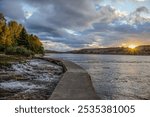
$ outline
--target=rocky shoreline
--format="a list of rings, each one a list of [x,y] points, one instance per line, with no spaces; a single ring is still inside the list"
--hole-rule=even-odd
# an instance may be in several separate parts
[[[40,100],[44,99],[44,100],[49,98],[63,74],[64,72],[64,68],[60,65],[52,61],[51,62],[43,59],[36,58],[36,59],[27,60],[26,62],[22,63],[13,63],[11,66],[7,67],[1,67],[0,70],[0,99],[3,100],[1,99],[12,100],[10,99],[17,100]]]

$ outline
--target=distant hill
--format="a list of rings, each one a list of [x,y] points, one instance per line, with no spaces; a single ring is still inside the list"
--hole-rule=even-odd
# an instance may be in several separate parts
[[[51,50],[45,50],[45,53],[65,53],[63,52]]]
[[[76,50],[70,51],[67,53],[82,54],[110,54],[125,55],[150,55],[150,45],[142,45],[140,46],[139,46],[133,49],[126,47],[118,47],[102,48],[91,48]]]

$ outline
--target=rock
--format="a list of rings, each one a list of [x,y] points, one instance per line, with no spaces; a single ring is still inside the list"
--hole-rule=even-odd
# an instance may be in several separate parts
[[[56,86],[59,81],[60,78],[63,73],[63,71],[62,67],[50,62],[44,60],[38,59],[34,59],[27,61],[27,63],[13,63],[13,65],[9,68],[1,68],[0,71],[0,99],[15,99],[19,100],[24,99],[22,100],[29,99],[34,99],[32,100],[39,99],[48,99],[52,93]],[[3,86],[5,85],[10,85],[8,86]]]

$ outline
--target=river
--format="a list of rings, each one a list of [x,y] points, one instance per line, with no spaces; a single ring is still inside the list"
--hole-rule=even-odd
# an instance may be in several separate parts
[[[92,82],[96,92],[99,97],[104,100],[112,100],[117,99],[117,100],[121,99],[134,100],[146,99],[150,99],[150,56],[139,56],[119,55],[101,55],[81,54],[47,54],[46,57],[57,58],[59,58],[72,61],[81,66],[91,75]]]

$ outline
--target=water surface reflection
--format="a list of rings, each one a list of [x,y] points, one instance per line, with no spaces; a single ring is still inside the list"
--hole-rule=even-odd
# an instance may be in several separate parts
[[[66,60],[70,60],[80,65],[87,70],[90,75],[91,75],[93,84],[97,94],[102,98],[100,99],[150,99],[150,56],[136,56],[116,55],[98,55],[78,54],[48,54],[50,55],[46,55],[46,56],[54,58],[62,58]]]

